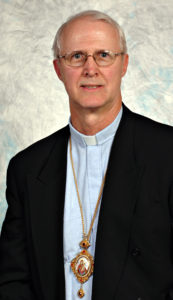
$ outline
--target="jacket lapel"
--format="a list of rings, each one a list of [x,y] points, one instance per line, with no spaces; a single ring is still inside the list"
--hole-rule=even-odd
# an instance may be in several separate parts
[[[28,175],[28,188],[29,202],[28,200],[31,223],[31,232],[33,244],[33,252],[35,256],[35,262],[40,280],[42,290],[46,300],[58,298],[64,300],[65,298],[64,265],[63,256],[63,215],[65,191],[66,170],[67,156],[67,146],[69,134],[68,126],[61,131],[57,137],[57,141],[55,144],[47,162],[43,168],[40,175],[35,179],[32,175]]]
[[[93,293],[92,300],[110,299],[114,299],[116,291],[125,263],[127,256],[129,236],[130,236],[131,224],[133,213],[137,196],[137,189],[140,176],[140,170],[136,165],[134,155],[135,155],[133,142],[134,140],[134,118],[132,113],[125,107],[123,107],[123,116],[112,146],[107,173],[100,212],[96,243],[94,275],[93,280]]]

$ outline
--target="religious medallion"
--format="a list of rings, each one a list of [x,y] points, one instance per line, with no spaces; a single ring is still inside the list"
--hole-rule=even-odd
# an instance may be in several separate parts
[[[92,274],[94,269],[94,262],[93,258],[88,251],[84,249],[71,261],[71,266],[72,270],[76,277],[78,281],[82,284],[86,282]]]

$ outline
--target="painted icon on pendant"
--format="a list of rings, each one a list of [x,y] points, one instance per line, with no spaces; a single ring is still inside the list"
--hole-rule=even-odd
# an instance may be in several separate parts
[[[80,257],[77,262],[76,267],[76,271],[79,275],[80,276],[85,276],[87,274],[90,267],[90,261],[83,256],[84,257]]]

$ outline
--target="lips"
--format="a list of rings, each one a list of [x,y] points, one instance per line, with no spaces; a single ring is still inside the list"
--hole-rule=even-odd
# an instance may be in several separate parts
[[[81,84],[80,86],[83,88],[92,90],[93,88],[93,90],[99,88],[103,86],[99,84],[93,85],[95,84]]]
[[[99,85],[95,86],[86,85],[82,85],[82,87],[85,87],[90,89],[94,89],[99,87]]]

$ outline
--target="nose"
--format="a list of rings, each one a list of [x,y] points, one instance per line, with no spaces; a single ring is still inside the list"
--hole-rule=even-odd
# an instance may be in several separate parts
[[[98,67],[95,61],[93,56],[92,55],[88,55],[87,58],[87,59],[84,65],[83,70],[83,74],[86,78],[86,76],[89,77],[93,77],[98,76]]]

